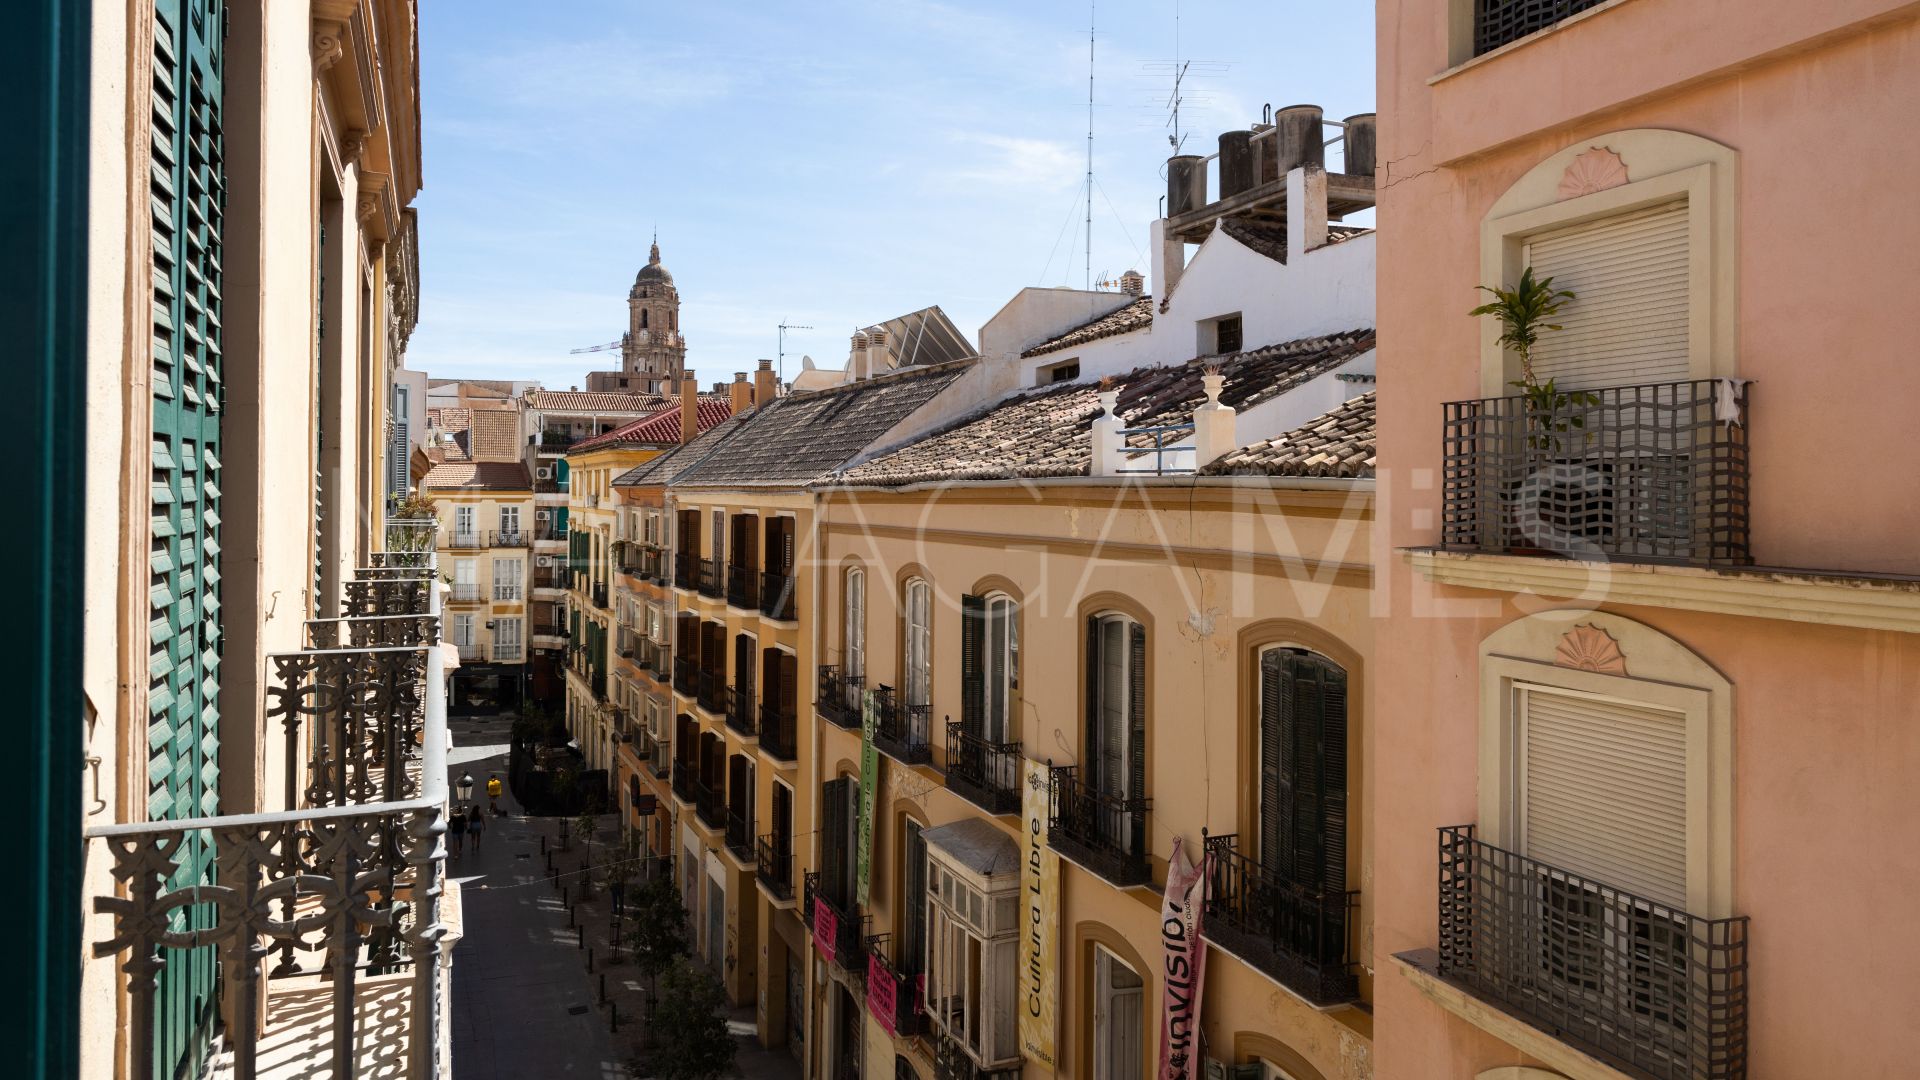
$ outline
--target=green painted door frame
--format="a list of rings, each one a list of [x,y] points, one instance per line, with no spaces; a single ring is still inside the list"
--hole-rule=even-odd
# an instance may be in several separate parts
[[[81,826],[85,709],[81,675],[84,574],[113,569],[80,566],[75,556],[84,550],[86,263],[90,6],[85,0],[17,0],[0,44],[0,92],[16,147],[0,158],[0,281],[0,324],[9,328],[9,391],[0,397],[0,444],[16,478],[23,511],[0,537],[0,559],[18,589],[0,635],[14,670],[8,770],[18,828],[10,835],[10,870],[16,883],[0,901],[0,918],[15,929],[16,950],[0,1025],[12,1076],[46,1080],[78,1074],[78,986],[81,967]]]

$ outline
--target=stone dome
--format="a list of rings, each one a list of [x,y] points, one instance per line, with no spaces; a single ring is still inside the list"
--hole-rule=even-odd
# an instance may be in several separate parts
[[[652,246],[648,263],[638,272],[635,283],[636,287],[644,283],[655,282],[671,286],[673,282],[672,276],[661,263],[658,245],[656,241]]]

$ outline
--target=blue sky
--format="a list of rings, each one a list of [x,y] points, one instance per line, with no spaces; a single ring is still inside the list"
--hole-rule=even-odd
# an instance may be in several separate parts
[[[811,324],[788,335],[789,376],[802,352],[838,367],[853,329],[937,302],[969,337],[1022,286],[1082,283],[1088,60],[1086,4],[823,0],[806,3],[640,3],[633,0],[426,0],[421,15],[425,189],[421,196],[423,304],[407,363],[436,377],[535,378],[554,388],[583,383],[587,369],[617,367],[617,353],[571,357],[569,348],[613,341],[626,327],[625,297],[657,225],[664,261],[681,289],[689,361],[705,385],[775,354],[777,323]],[[1218,131],[1256,121],[1264,104],[1320,103],[1330,119],[1374,109],[1372,4],[1180,0],[1178,55],[1193,62],[1182,118],[1188,152],[1212,153]],[[1157,214],[1168,147],[1165,107],[1175,49],[1175,1],[1103,0],[1097,10],[1092,268],[1095,279],[1135,267],[1148,274],[1147,222]]]

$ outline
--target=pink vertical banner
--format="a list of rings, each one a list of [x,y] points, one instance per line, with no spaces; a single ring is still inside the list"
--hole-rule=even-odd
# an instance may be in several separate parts
[[[1162,910],[1161,935],[1163,958],[1159,1080],[1191,1080],[1200,1073],[1199,1039],[1206,947],[1201,935],[1206,886],[1206,860],[1204,855],[1199,865],[1191,865],[1184,855],[1182,838],[1176,836],[1170,856]]]
[[[828,906],[823,898],[815,897],[815,904],[813,930],[816,949],[825,960],[833,962],[835,958],[838,930],[838,919],[833,909]]]

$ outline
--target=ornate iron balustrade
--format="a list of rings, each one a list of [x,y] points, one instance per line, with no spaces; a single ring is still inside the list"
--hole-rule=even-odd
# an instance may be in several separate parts
[[[385,550],[373,553],[371,561],[373,565],[382,567],[427,565],[435,548],[440,527],[438,520],[431,517],[419,518],[398,518],[387,521],[385,529]]]
[[[686,591],[695,591],[699,585],[700,576],[699,569],[700,561],[694,554],[687,552],[677,552],[674,557],[675,572],[673,586]]]
[[[457,603],[476,603],[482,601],[482,587],[477,583],[455,583],[450,590],[450,601]]]
[[[518,548],[531,546],[533,537],[531,531],[515,530],[496,530],[489,532],[486,545],[491,548]]]
[[[496,582],[493,586],[492,597],[495,602],[516,602],[523,599],[523,588],[518,582]]]
[[[1746,1074],[1748,918],[1706,919],[1480,841],[1472,824],[1439,829],[1439,975],[1617,1066],[1657,1080],[1741,1080]]]
[[[673,674],[673,685],[675,690],[685,695],[692,696],[697,693],[699,670],[695,659],[685,656],[677,656],[672,660]]]
[[[591,585],[589,593],[593,606],[603,610],[608,608],[608,587],[606,583],[600,582]]]
[[[496,642],[492,644],[491,659],[495,662],[520,662],[523,658],[523,647],[517,643],[504,643]]]
[[[448,534],[448,547],[452,549],[479,549],[482,545],[482,534],[477,531],[463,532],[455,531]]]
[[[643,579],[659,584],[666,584],[665,551],[657,545],[643,545],[641,549],[639,574]]]
[[[817,712],[830,722],[843,728],[856,729],[861,727],[864,691],[864,677],[860,675],[845,675],[836,665],[820,665],[818,672],[818,687],[815,705]]]
[[[797,716],[792,706],[775,703],[763,702],[759,708],[759,747],[778,762],[797,762]]]
[[[726,723],[728,727],[744,737],[753,738],[757,736],[755,703],[750,689],[744,690],[738,687],[727,687],[725,691],[726,701]]]
[[[703,559],[697,561],[697,591],[703,596],[713,599],[723,599],[724,595],[722,566],[715,562]]]
[[[760,595],[760,611],[765,617],[785,621],[797,620],[794,590],[795,580],[790,573],[767,571],[761,574]]]
[[[1445,404],[1443,546],[1455,550],[1557,554],[1562,556],[1699,564],[1749,564],[1749,480],[1747,387],[1718,379],[1570,391],[1561,407],[1545,412],[1518,395]]]
[[[1237,849],[1237,835],[1204,838],[1205,849],[1213,858],[1206,905],[1205,936],[1227,951],[1261,969],[1315,1005],[1324,1007],[1358,1001],[1358,984],[1352,944],[1352,918],[1358,891],[1334,892],[1290,881]]]
[[[1146,823],[1151,801],[1143,797],[1123,798],[1100,791],[1080,779],[1076,766],[1057,766],[1050,769],[1049,822],[1049,845],[1089,870],[1122,887],[1146,883],[1150,879],[1146,843]]]
[[[721,790],[696,774],[691,777],[691,787],[695,811],[700,821],[709,827],[717,830],[726,828],[727,814]]]
[[[697,672],[697,685],[696,699],[700,708],[715,716],[724,716],[726,709],[725,693],[727,689],[723,672],[702,669]]]
[[[534,535],[536,540],[552,542],[566,541],[569,537],[569,528],[566,522],[541,522],[536,524]]]
[[[1600,4],[1605,0],[1476,0],[1474,11],[1474,55],[1479,56],[1537,32],[1550,28],[1558,22]]]
[[[884,981],[891,992],[892,1008],[885,1021],[891,1024],[893,1034],[899,1038],[925,1034],[930,1028],[928,1017],[922,1006],[918,990],[917,970],[910,959],[897,964],[891,956],[892,936],[889,932],[866,937],[867,979],[870,988],[878,981]],[[873,1004],[873,996],[870,989],[869,1004]]]
[[[408,580],[381,574],[348,583],[349,607],[393,609],[307,624],[314,648],[268,656],[266,716],[282,723],[286,811],[100,826],[87,831],[88,842],[102,844],[111,860],[114,893],[93,897],[93,910],[111,918],[110,937],[91,943],[96,957],[120,956],[131,1005],[127,1020],[132,1075],[152,1075],[157,990],[165,970],[194,950],[217,949],[224,972],[220,983],[235,1075],[246,1080],[258,1075],[265,1052],[281,1053],[308,1033],[288,1031],[286,1015],[262,1001],[276,992],[261,972],[277,952],[272,976],[315,974],[331,998],[331,1028],[324,1034],[334,1076],[361,1075],[370,1064],[364,1049],[374,1041],[386,1048],[385,1074],[424,1078],[443,1076],[440,1024],[446,978],[441,835],[447,810],[444,668],[437,642],[440,607],[429,575]],[[381,1034],[355,1029],[371,1019],[361,1007],[362,988],[390,1000],[396,986],[404,1018],[396,1038],[391,1005],[380,1015]],[[406,551],[374,571],[417,560],[432,570],[432,552]],[[299,956],[321,953],[318,969],[301,964]]]
[[[844,970],[864,976],[866,971],[865,944],[867,927],[871,917],[861,917],[856,904],[850,900],[837,897],[834,889],[823,883],[819,872],[807,872],[804,877],[803,918],[810,932],[816,936],[828,932],[819,925],[822,908],[830,916],[833,923],[832,936],[829,942],[832,963]]]
[[[934,1033],[935,1067],[935,1080],[1019,1080],[1022,1070],[1018,1067],[990,1070],[983,1069],[974,1061],[961,1043],[936,1029]]]
[[[931,762],[930,725],[930,705],[898,705],[892,687],[881,686],[874,689],[877,715],[874,744],[879,751],[904,764],[925,764]]]
[[[792,901],[794,895],[792,871],[792,850],[790,838],[771,833],[758,838],[755,847],[756,874],[759,881],[777,902]]]
[[[754,837],[752,828],[753,822],[742,810],[736,807],[729,807],[727,812],[725,844],[729,851],[744,863],[753,863],[756,858]]]
[[[681,760],[676,760],[672,763],[671,774],[671,788],[675,797],[691,805],[697,802],[698,796],[694,767],[691,763]]]
[[[987,812],[998,815],[1017,813],[1020,807],[1021,745],[1017,742],[994,742],[966,729],[965,722],[949,722],[947,726],[946,781],[949,789]]]
[[[727,599],[731,606],[751,611],[759,610],[759,574],[750,567],[730,564],[727,568]]]

